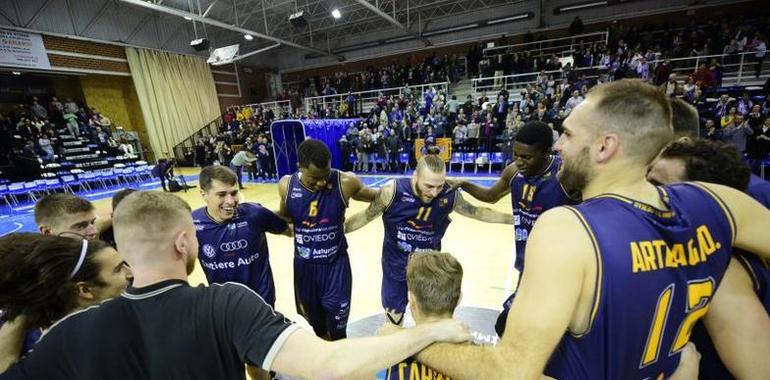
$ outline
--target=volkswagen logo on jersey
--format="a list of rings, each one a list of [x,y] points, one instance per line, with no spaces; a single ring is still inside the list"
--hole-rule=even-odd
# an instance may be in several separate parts
[[[222,243],[220,246],[220,250],[224,252],[231,252],[237,250],[244,249],[248,247],[248,243],[246,239],[241,239],[239,240],[230,242]]]
[[[215,248],[212,246],[208,244],[204,244],[202,248],[204,255],[209,258],[213,258],[215,256],[216,252]]]

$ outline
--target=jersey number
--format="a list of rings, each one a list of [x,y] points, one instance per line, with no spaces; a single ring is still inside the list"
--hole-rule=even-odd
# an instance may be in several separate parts
[[[670,350],[669,355],[677,353],[688,343],[693,326],[699,319],[705,315],[714,292],[714,282],[712,278],[690,281],[687,286],[687,314],[678,329],[676,337]],[[641,362],[640,369],[657,361],[664,332],[675,289],[675,284],[671,284],[660,294]]]
[[[522,193],[521,197],[522,199],[527,201],[528,202],[532,202],[534,197],[536,185],[524,184],[522,188]]]
[[[317,216],[318,210],[318,201],[312,201],[310,204],[309,216],[312,217],[313,217]]]
[[[417,214],[416,219],[418,220],[427,221],[429,216],[431,212],[432,207],[420,207]]]

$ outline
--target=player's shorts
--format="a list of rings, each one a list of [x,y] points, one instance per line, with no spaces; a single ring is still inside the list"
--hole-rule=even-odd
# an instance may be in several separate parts
[[[352,285],[352,276],[350,264],[347,253],[338,253],[336,258],[332,261],[327,263],[319,263],[311,262],[295,257],[294,264],[294,279],[295,301],[298,313],[306,319],[319,337],[329,340],[336,340],[345,338],[348,319],[350,311],[350,305]]]
[[[407,289],[407,284],[405,280],[401,281],[393,279],[384,272],[383,271],[381,294],[382,307],[386,310],[397,313],[402,314],[404,313],[408,302]]]

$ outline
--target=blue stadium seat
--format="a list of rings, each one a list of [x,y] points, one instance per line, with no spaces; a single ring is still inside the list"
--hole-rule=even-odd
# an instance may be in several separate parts
[[[460,164],[461,166],[461,173],[465,172],[464,171],[464,168],[463,153],[458,152],[454,152],[451,157],[450,159],[449,166],[449,171],[451,172],[453,163],[454,164]]]
[[[399,163],[404,165],[404,172],[406,173],[409,168],[409,153],[407,152],[403,152],[399,154]]]
[[[494,152],[491,157],[489,167],[489,171],[491,174],[492,166],[495,164],[500,164],[501,166],[501,171],[503,167],[504,168],[505,164],[502,152]]]

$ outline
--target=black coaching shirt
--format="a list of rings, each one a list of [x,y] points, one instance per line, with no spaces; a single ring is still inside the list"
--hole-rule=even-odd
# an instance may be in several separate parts
[[[269,370],[276,355],[286,340],[298,327],[264,302],[260,296],[243,285],[231,283],[192,287],[182,280],[169,280],[141,288],[129,288],[122,296],[72,314],[55,324],[34,347],[31,353],[6,372],[2,378],[38,379],[158,379],[245,379],[244,363]]]

